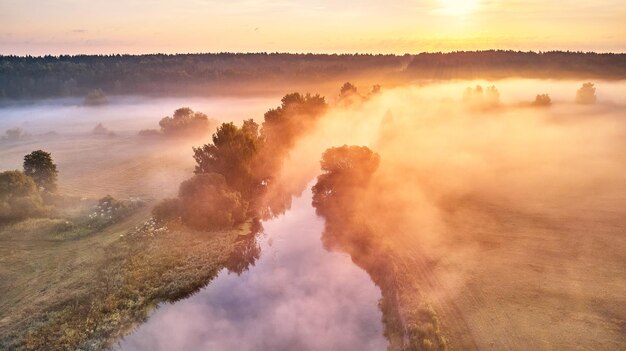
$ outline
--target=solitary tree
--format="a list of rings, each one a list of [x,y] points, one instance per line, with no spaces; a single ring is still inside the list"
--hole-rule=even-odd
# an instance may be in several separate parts
[[[581,104],[594,104],[597,99],[596,94],[596,89],[593,83],[588,82],[583,84],[581,88],[577,91],[576,98],[576,103]]]
[[[52,192],[56,191],[56,183],[58,171],[57,171],[56,166],[53,162],[50,153],[40,150],[32,152],[24,157],[24,161],[23,166],[24,170],[24,174],[30,177],[34,180],[38,187],[48,192]]]
[[[194,136],[204,136],[211,130],[212,123],[204,113],[194,111],[188,107],[184,107],[176,110],[172,117],[164,117],[159,123],[162,132],[167,136],[181,136],[185,137]]]
[[[358,93],[357,87],[351,83],[350,82],[346,82],[341,88],[340,91],[340,95],[343,97],[350,96]]]
[[[536,97],[535,101],[531,104],[534,106],[539,107],[547,107],[551,105],[551,99],[548,94],[538,94]]]

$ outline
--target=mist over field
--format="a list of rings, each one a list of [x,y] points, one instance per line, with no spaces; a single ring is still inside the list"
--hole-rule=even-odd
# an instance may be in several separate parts
[[[608,350],[623,347],[620,322],[626,318],[620,306],[626,286],[623,230],[626,216],[626,84],[622,81],[594,80],[596,103],[582,104],[576,94],[586,80],[505,79],[501,80],[417,80],[411,84],[374,86],[370,81],[327,92],[328,107],[314,120],[297,122],[299,134],[285,146],[284,157],[259,203],[279,202],[261,222],[262,244],[244,255],[244,271],[211,269],[206,288],[191,298],[157,310],[154,316],[115,346],[127,350],[185,348],[200,349],[209,345],[234,345],[243,339],[250,350],[260,343],[279,349],[317,349],[360,344],[359,348],[411,349],[409,339],[443,349],[543,349],[542,339],[566,349],[578,346]],[[210,138],[222,123],[233,121],[237,127],[250,118],[258,120],[279,101],[278,97],[250,95],[237,97],[171,98],[111,96],[103,106],[87,106],[82,99],[59,99],[3,104],[0,132],[20,128],[20,133],[6,132],[0,142],[0,168],[20,170],[24,154],[41,148],[51,152],[59,170],[59,191],[72,197],[99,198],[109,194],[116,198],[137,198],[150,204],[135,216],[107,229],[115,238],[153,236],[161,230],[171,231],[143,253],[145,262],[158,262],[169,249],[183,250],[207,267],[230,267],[214,260],[231,260],[242,234],[197,235],[176,223],[170,230],[143,219],[159,200],[180,195],[179,184],[195,173],[194,148],[218,139]],[[352,189],[349,197],[334,204],[335,217],[311,209],[309,188],[320,174],[320,159],[327,149],[347,145],[366,146],[379,156],[379,164],[367,182]],[[161,121],[185,105],[207,120],[207,129],[191,135],[168,136]],[[346,323],[351,338],[344,338],[329,325]],[[198,249],[183,248],[176,240],[177,235],[186,236]],[[284,329],[285,319],[303,324],[301,329]],[[177,286],[175,275],[160,282],[170,288]],[[129,273],[150,264],[129,262]],[[343,239],[337,232],[337,218],[342,218]],[[236,312],[247,305],[252,316]],[[270,321],[262,333],[255,324]],[[330,298],[328,288],[338,293],[335,299]],[[306,250],[307,245],[321,245],[314,250]],[[275,167],[265,162],[260,169]],[[229,289],[243,291],[233,295]]]
[[[619,320],[624,320],[624,310],[612,308],[621,303],[626,282],[619,272],[626,268],[623,253],[626,199],[626,109],[623,83],[597,83],[598,102],[590,107],[572,103],[578,85],[573,82],[511,80],[494,82],[460,82],[386,90],[364,102],[333,110],[322,120],[315,131],[296,146],[284,168],[284,176],[297,190],[317,168],[312,160],[330,146],[365,145],[380,155],[380,165],[365,188],[353,194],[349,212],[358,219],[358,228],[367,227],[380,238],[381,244],[406,252],[422,264],[412,273],[420,277],[421,289],[438,314],[451,345],[460,348],[541,348],[540,338],[563,340],[558,344],[565,348],[583,347],[609,349],[621,348]],[[477,84],[496,85],[501,103],[480,109],[463,99],[463,89]],[[549,93],[553,104],[549,107],[536,107],[528,105],[535,93]],[[580,333],[593,333],[593,339]]]
[[[626,350],[626,1],[620,0],[583,1],[529,0],[403,0],[344,2],[333,0],[122,0],[96,1],[42,0],[0,1],[0,351],[144,351],[266,350],[271,351],[481,351]]]

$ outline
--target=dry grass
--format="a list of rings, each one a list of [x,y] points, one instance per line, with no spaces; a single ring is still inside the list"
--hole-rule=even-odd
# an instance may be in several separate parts
[[[173,230],[156,234],[143,232],[130,235],[128,229],[143,223],[148,214],[144,210],[130,218],[100,232],[76,239],[62,240],[46,238],[50,228],[57,226],[57,220],[33,220],[0,231],[0,251],[2,259],[0,293],[3,297],[0,307],[0,349],[85,349],[90,350],[106,348],[126,331],[145,319],[153,307],[162,302],[176,300],[189,295],[208,283],[226,263],[240,234],[249,232],[247,226],[231,231],[208,233]]]
[[[78,136],[71,138],[28,142],[0,150],[0,168],[20,168],[22,155],[39,147],[51,151],[59,170],[59,193],[78,197],[64,204],[58,218],[32,219],[0,228],[0,345],[0,349],[51,350],[73,349],[94,350],[106,348],[125,332],[142,321],[157,304],[178,299],[192,293],[208,283],[225,264],[235,247],[235,241],[242,232],[249,232],[247,226],[231,231],[206,233],[172,229],[167,232],[144,231],[129,236],[150,217],[150,205],[140,208],[133,214],[103,228],[88,226],[90,220],[84,220],[95,200],[109,194],[122,199],[135,195],[145,199],[166,197],[176,192],[179,183],[191,174],[191,146],[178,143],[145,142],[134,138],[95,139],[88,136]]]

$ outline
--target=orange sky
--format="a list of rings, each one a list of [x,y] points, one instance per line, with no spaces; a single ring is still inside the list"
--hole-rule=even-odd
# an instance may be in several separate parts
[[[239,51],[322,52],[414,53],[424,51],[472,50],[493,48],[531,50],[546,50],[551,49],[626,52],[626,0],[569,1],[541,0],[422,0],[349,1],[313,0],[296,1],[280,0],[119,0],[97,1],[71,0],[0,0],[0,54],[155,53]]]

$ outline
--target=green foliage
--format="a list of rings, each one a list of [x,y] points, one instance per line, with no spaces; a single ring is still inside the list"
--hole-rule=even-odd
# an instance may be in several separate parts
[[[187,137],[194,136],[203,136],[209,133],[211,126],[211,122],[205,114],[200,112],[195,112],[191,109],[187,107],[176,109],[172,117],[165,117],[159,121],[159,125],[163,134],[167,136]]]
[[[228,185],[224,176],[216,173],[210,173],[206,174],[198,174],[188,180],[181,183],[179,191],[180,207],[180,215],[182,222],[192,228],[204,230],[209,229],[215,229],[228,228],[245,220],[248,207],[248,202],[243,198],[239,192],[231,189]]]
[[[45,215],[48,211],[44,204],[41,196],[33,179],[18,171],[6,171],[0,173],[0,223],[5,223],[7,222]]]
[[[258,126],[250,120],[245,122],[243,127],[239,128],[232,123],[225,123],[220,126],[217,131],[212,137],[213,143],[204,145],[199,148],[194,148],[194,157],[197,163],[195,170],[195,174],[204,174],[215,173],[223,175],[230,186],[246,196],[250,196],[255,191],[258,186],[259,182],[253,171],[253,161],[259,147],[258,131]]]
[[[245,53],[216,53],[218,54],[138,55],[104,55],[52,56],[36,57],[0,56],[0,98],[18,99],[69,96],[84,97],[90,90],[101,89],[110,94],[160,94],[177,95],[204,94],[212,90],[222,93],[232,88],[240,93],[260,83],[265,86],[282,85],[285,81],[322,82],[341,76],[353,76],[364,71],[376,69],[397,70],[408,62],[409,56],[381,55],[331,55]]]
[[[101,229],[118,222],[132,214],[137,209],[144,205],[143,201],[138,199],[122,200],[118,200],[109,195],[99,199],[98,203],[94,208],[92,213],[88,216],[87,227],[94,229]]]
[[[58,171],[57,171],[56,166],[53,162],[50,153],[40,150],[32,152],[24,157],[24,161],[23,166],[24,170],[24,174],[30,177],[34,180],[38,187],[48,192],[52,192],[56,191],[56,183]]]

